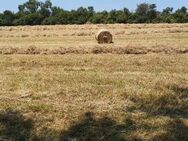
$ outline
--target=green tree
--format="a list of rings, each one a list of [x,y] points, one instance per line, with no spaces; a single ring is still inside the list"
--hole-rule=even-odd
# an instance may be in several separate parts
[[[25,18],[24,18],[26,15],[24,13],[18,12],[15,14],[15,18],[13,22],[13,25],[17,26],[18,25],[26,25]]]
[[[85,8],[81,7],[76,10],[67,11],[59,7],[53,6],[51,0],[40,1],[36,0],[28,0],[28,1],[18,6],[18,12],[14,13],[8,10],[7,10],[0,14],[0,26],[23,25],[38,25],[42,24],[46,25],[63,24],[84,24],[88,22],[88,21],[95,24],[118,23],[163,23],[161,22],[168,23],[188,23],[188,15],[186,7],[182,7],[174,12],[173,13],[173,8],[169,7],[165,8],[161,13],[155,9],[157,8],[155,4],[142,3],[137,6],[135,12],[131,12],[126,8],[119,10],[114,9],[109,12],[105,11],[100,12],[96,12],[92,6]]]
[[[49,17],[52,13],[52,4],[50,0],[46,0],[44,3],[40,2],[40,8],[39,12],[44,18]]]
[[[139,15],[136,13],[132,13],[129,15],[128,22],[129,23],[138,23],[139,21],[138,22]]]
[[[14,13],[10,12],[12,11],[6,10],[3,12],[1,24],[7,26],[9,26],[13,25],[13,22],[15,18]]]
[[[175,21],[174,17],[173,16],[173,8],[169,7],[168,7],[164,9],[161,15],[164,23],[174,23]]]
[[[130,14],[129,10],[126,8],[122,9],[124,10],[118,10],[117,13],[117,18],[116,19],[117,23],[127,23],[128,21],[128,17],[129,19]]]
[[[93,16],[91,22],[92,20],[92,23],[96,24],[107,23],[108,12],[107,11],[104,11],[100,12],[96,12]]]
[[[91,22],[92,20],[92,18],[95,13],[94,7],[90,6],[89,8],[88,6],[88,21]]]
[[[139,23],[152,23],[153,21],[157,16],[156,6],[157,5],[153,4],[142,3],[138,5],[136,11],[136,16],[137,14],[136,18],[136,22]]]
[[[114,24],[112,23],[116,23],[117,19],[117,11],[116,10],[112,10],[108,13],[107,22],[107,23]]]
[[[162,13],[164,15],[169,15],[173,13],[173,8],[172,7],[168,7],[164,9]]]
[[[0,26],[4,25],[3,24],[3,14],[0,13]]]
[[[123,13],[126,15],[130,15],[130,13],[129,9],[125,8],[123,8]]]
[[[82,7],[81,7],[76,10],[78,11],[75,11],[74,15],[75,21],[74,19],[75,23],[76,24],[84,24],[88,21],[89,17],[89,13],[87,9]]]
[[[26,13],[26,14],[29,13],[36,13],[40,7],[40,5],[41,3],[36,0],[29,0],[29,1],[23,4],[18,6],[19,12]]]
[[[34,13],[27,15],[23,17],[23,21],[24,20],[26,25],[40,25],[41,24],[43,20],[43,16],[41,14],[37,13]]]
[[[188,22],[188,18],[187,9],[186,7],[182,7],[182,8],[177,10],[174,14],[174,19],[175,19],[177,23],[187,23]]]
[[[42,21],[42,25],[50,25],[61,24],[61,23],[58,18],[58,17],[51,16],[46,18]]]
[[[157,10],[155,9],[157,8],[156,4],[152,4],[150,5],[149,6],[149,10],[147,14],[149,19],[149,22],[152,23],[153,23],[156,18],[157,18],[158,14]]]

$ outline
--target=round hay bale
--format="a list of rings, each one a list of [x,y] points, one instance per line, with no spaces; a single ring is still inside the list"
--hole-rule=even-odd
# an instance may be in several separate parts
[[[113,43],[112,38],[113,40],[112,35],[109,31],[105,29],[101,29],[101,30],[97,32],[96,36],[95,36],[97,41],[98,41],[99,44],[106,43],[111,44],[109,43]]]

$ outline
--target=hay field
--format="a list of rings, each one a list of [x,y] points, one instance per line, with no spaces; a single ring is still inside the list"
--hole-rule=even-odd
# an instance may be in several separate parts
[[[117,24],[113,25],[77,25],[55,26],[36,26],[4,27],[0,27],[0,54],[59,54],[74,53],[78,54],[99,53],[129,54],[143,54],[156,52],[175,53],[187,53],[188,45],[188,24],[168,24],[132,25]],[[105,28],[109,30],[114,36],[114,44],[106,46],[102,45],[98,45],[95,39],[95,35],[101,28]]]
[[[36,141],[126,141],[184,141],[188,140],[188,34],[188,24],[171,24],[129,25],[117,24],[115,25],[82,25],[50,26],[38,26],[0,27],[0,139],[8,140],[23,141],[31,140]],[[95,40],[95,33],[102,28],[106,28],[112,31],[114,44],[106,45],[99,45]]]

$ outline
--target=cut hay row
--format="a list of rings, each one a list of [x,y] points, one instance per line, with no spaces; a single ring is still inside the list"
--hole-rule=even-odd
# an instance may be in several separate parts
[[[53,37],[74,36],[94,36],[97,31],[101,29],[109,29],[113,36],[114,35],[122,35],[141,34],[162,33],[187,33],[188,31],[188,24],[155,24],[148,25],[146,24],[137,24],[139,25],[131,24],[133,25],[125,24],[116,24],[114,25],[66,25],[46,26],[28,26],[8,27],[0,27],[0,37],[6,38],[15,37],[21,38],[32,37]]]
[[[26,31],[21,31],[17,30],[13,31],[0,31],[0,38],[8,38],[15,37],[19,38],[34,37],[55,37],[72,36],[94,36],[97,31],[98,30],[91,31],[89,30],[81,31],[77,29],[78,30],[69,32],[68,30],[60,32],[56,30],[57,31],[50,31],[50,32],[43,30],[41,32],[37,31],[31,31],[32,34],[31,34]],[[174,28],[172,29],[158,29],[160,30],[154,29],[149,30],[143,29],[136,29],[138,30],[132,29],[123,29],[111,30],[113,35],[127,35],[144,34],[149,34],[154,33],[152,34],[167,33],[188,33],[188,29]],[[96,39],[100,38],[100,33],[97,33]],[[19,34],[15,33],[18,32],[19,32]]]
[[[86,49],[88,48],[66,48],[60,47],[56,49],[46,49],[38,48],[34,46],[33,46],[26,48],[22,48],[10,47],[0,48],[0,54],[4,55],[17,54],[24,54],[28,55],[39,54],[49,55],[53,54],[57,54],[61,55],[66,54],[147,54],[152,53],[161,54],[159,53],[168,54],[188,54],[188,48],[184,47],[180,48],[163,46],[156,46],[151,48],[145,47],[128,46],[122,47],[110,47],[100,46],[96,46],[92,48]]]
[[[0,27],[0,31],[4,30],[5,31],[10,31],[17,30],[28,31],[28,29],[33,30],[40,31],[45,30],[49,31],[50,30],[58,30],[56,29],[63,30],[68,30],[73,29],[73,30],[77,29],[84,30],[94,30],[103,28],[112,29],[123,29],[121,28],[128,29],[132,28],[136,29],[145,28],[149,29],[170,28],[168,29],[177,28],[188,28],[188,24],[92,24],[88,25],[58,25],[48,26],[44,25],[36,26],[7,26]]]

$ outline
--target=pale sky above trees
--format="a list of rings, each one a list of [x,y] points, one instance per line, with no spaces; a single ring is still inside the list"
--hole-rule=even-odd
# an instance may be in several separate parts
[[[51,0],[53,4],[53,5],[58,6],[66,10],[75,9],[76,9],[81,6],[86,7],[90,6],[94,6],[95,10],[98,11],[116,9],[121,9],[125,7],[131,10],[135,10],[138,4],[145,2],[148,3],[153,3],[157,5],[157,9],[160,10],[160,11],[169,6],[169,7],[173,7],[175,9],[179,8],[183,6],[188,7],[188,0]],[[5,10],[17,11],[18,9],[18,5],[23,3],[27,1],[28,0],[1,0],[0,8],[0,12],[1,12]],[[40,0],[43,1],[45,0]]]

